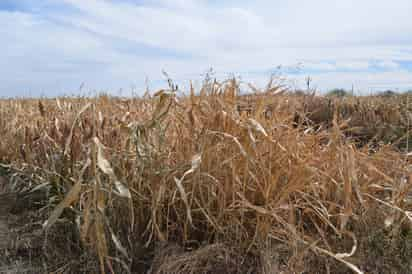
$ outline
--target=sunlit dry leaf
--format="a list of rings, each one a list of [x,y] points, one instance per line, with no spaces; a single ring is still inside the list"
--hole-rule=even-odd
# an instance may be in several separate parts
[[[62,202],[60,202],[52,212],[49,217],[47,221],[43,223],[43,227],[46,231],[47,230],[55,223],[63,212],[63,210],[78,200],[81,189],[81,181],[78,181],[71,189],[66,196]]]
[[[119,181],[116,181],[114,182],[117,192],[113,192],[119,196],[127,198],[131,198],[131,195],[130,190]]]
[[[337,260],[341,262],[351,269],[353,271],[358,274],[364,274],[364,272],[359,269],[356,265],[345,260],[339,256],[338,256],[327,250],[316,246],[310,246],[314,251],[322,253],[336,259]]]
[[[82,182],[82,178],[86,170],[89,166],[91,163],[90,159],[88,159],[82,168],[77,182],[75,183],[63,200],[63,201],[58,204],[49,217],[47,221],[43,223],[43,228],[46,230],[50,228],[58,219],[63,212],[64,209],[70,206],[78,200],[80,194]],[[41,188],[47,186],[45,185],[41,185]]]
[[[98,148],[97,157],[97,164],[100,169],[106,174],[112,177],[112,178],[115,177],[114,171],[113,170],[108,160],[104,157],[103,152],[104,147],[103,146],[100,141],[97,137],[94,137],[93,139]]]
[[[31,193],[32,193],[42,189],[47,188],[50,186],[50,182],[46,182],[42,183],[33,188],[28,192]]]
[[[395,215],[393,214],[391,214],[391,215],[385,218],[384,223],[386,228],[391,227],[395,220]]]
[[[99,123],[102,124],[103,120],[104,119],[101,111],[99,111],[98,114]]]
[[[121,252],[120,253],[127,258],[128,258],[128,254],[126,249],[123,246],[120,241],[112,231],[111,235],[113,243],[114,243],[117,250]]]
[[[192,218],[191,213],[190,206],[188,202],[187,195],[182,184],[181,180],[180,180],[175,177],[174,178],[175,182],[178,188],[179,192],[186,207],[187,217],[191,225],[192,223]]]
[[[261,124],[255,120],[251,118],[248,119],[252,127],[252,128],[261,133],[266,137],[269,135],[267,133]]]
[[[60,101],[57,97],[56,99],[56,103],[60,111],[61,110],[63,109],[61,105]]]
[[[335,254],[336,257],[341,259],[350,257],[354,255],[357,249],[357,240],[354,233],[347,231],[345,231],[345,234],[349,235],[352,239],[353,241],[353,245],[351,251],[348,253],[339,253]]]
[[[198,168],[199,168],[202,158],[202,155],[200,154],[195,154],[197,155],[193,156],[191,163],[192,164],[191,168],[192,172]]]

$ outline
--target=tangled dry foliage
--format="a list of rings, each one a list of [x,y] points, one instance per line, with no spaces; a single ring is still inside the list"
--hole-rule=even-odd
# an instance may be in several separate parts
[[[411,271],[411,181],[407,150],[410,112],[407,95],[388,98],[371,97],[329,98],[312,95],[295,95],[270,84],[262,91],[250,86],[256,93],[246,96],[238,95],[240,82],[230,80],[220,83],[208,81],[197,94],[192,88],[189,96],[177,96],[174,86],[143,98],[125,99],[102,96],[95,98],[21,99],[0,101],[0,158],[2,170],[10,178],[9,190],[24,196],[43,193],[30,223],[43,231],[42,247],[37,251],[48,271],[103,273],[326,273],[405,273]]]

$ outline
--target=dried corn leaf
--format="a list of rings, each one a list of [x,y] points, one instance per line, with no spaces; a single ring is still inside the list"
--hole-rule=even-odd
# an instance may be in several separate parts
[[[127,258],[129,258],[128,255],[126,248],[124,248],[120,241],[117,237],[112,231],[111,234],[112,240],[115,245],[116,249],[124,256]]]
[[[93,140],[97,146],[98,149],[97,154],[97,164],[100,169],[101,170],[106,174],[112,177],[116,177],[115,176],[114,172],[108,160],[104,157],[103,152],[103,148],[104,148],[100,141],[97,137],[94,137]]]
[[[115,181],[114,184],[117,191],[113,192],[117,195],[121,197],[130,198],[131,198],[131,193],[129,189],[123,184],[119,181]]]
[[[79,119],[80,115],[90,107],[93,104],[89,103],[82,108],[76,116],[71,127],[69,135],[66,140],[65,148],[64,153],[65,156],[68,155],[68,151],[69,152],[72,139],[74,128],[78,119]]]
[[[187,217],[191,225],[193,223],[192,220],[190,205],[189,206],[187,195],[182,184],[181,180],[180,180],[175,177],[174,178],[175,182],[178,188],[179,192],[186,207],[186,209]]]
[[[267,133],[261,124],[255,120],[251,118],[249,118],[249,122],[253,129],[257,130],[255,131],[262,133],[266,138],[268,135]]]
[[[93,139],[98,148],[97,155],[97,165],[99,168],[101,170],[106,174],[110,176],[110,178],[114,181],[115,189],[118,191],[114,191],[115,194],[122,197],[131,198],[131,194],[129,189],[123,184],[118,180],[108,160],[104,157],[103,152],[104,147],[103,146],[97,137],[94,137]]]
[[[62,202],[61,201],[53,211],[46,222],[44,222],[43,227],[47,231],[58,219],[62,213],[64,209],[68,207],[72,204],[78,200],[81,189],[81,181],[78,181],[71,189]]]

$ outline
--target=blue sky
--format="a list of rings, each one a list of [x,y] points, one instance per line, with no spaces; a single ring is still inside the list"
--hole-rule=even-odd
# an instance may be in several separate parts
[[[412,0],[377,1],[373,0],[354,1],[322,0],[303,1],[295,0],[283,1],[267,0],[259,1],[155,0],[0,0],[0,97],[76,94],[92,91],[110,91],[115,94],[121,89],[127,94],[132,90],[143,90],[147,79],[152,90],[165,85],[161,71],[166,70],[183,88],[191,80],[199,82],[210,67],[214,69],[216,77],[223,78],[233,74],[263,87],[273,72],[282,77],[291,86],[303,86],[305,76],[311,75],[314,86],[322,90],[338,87],[349,88],[353,85],[364,93],[387,88],[402,90],[412,88],[412,21],[410,17]]]

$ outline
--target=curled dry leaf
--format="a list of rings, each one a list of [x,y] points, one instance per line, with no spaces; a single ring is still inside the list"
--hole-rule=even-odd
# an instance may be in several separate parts
[[[187,195],[182,184],[182,181],[174,177],[175,182],[178,188],[179,192],[186,207],[187,217],[191,225],[193,223],[192,220],[191,212],[189,203],[188,202]]]
[[[131,198],[131,194],[129,189],[123,184],[118,180],[109,162],[104,156],[103,151],[104,147],[103,145],[97,137],[94,137],[93,139],[98,148],[97,155],[97,164],[100,170],[101,170],[110,177],[114,184],[116,191],[113,193],[115,194],[122,197]]]
[[[184,173],[182,177],[178,180],[175,176],[174,178],[175,182],[178,188],[180,194],[185,204],[187,212],[187,216],[190,223],[192,224],[192,220],[190,206],[188,202],[187,195],[182,183],[184,179],[188,174],[192,173],[197,169],[198,169],[201,163],[201,158],[202,160],[201,154],[196,154],[196,155],[192,157],[191,164],[191,168]]]
[[[357,249],[357,240],[354,234],[355,233],[353,233],[349,231],[345,231],[345,234],[349,235],[352,239],[353,241],[353,245],[351,250],[350,253],[337,253],[335,256],[342,259],[345,258],[350,257],[354,255]]]
[[[115,181],[114,183],[117,191],[113,193],[121,197],[130,198],[131,198],[131,194],[130,190],[119,181]]]
[[[104,157],[103,152],[104,147],[103,146],[100,141],[97,137],[94,137],[93,140],[97,146],[98,150],[97,155],[97,164],[100,169],[106,174],[112,177],[116,177],[115,176],[114,172],[108,160]]]
[[[263,126],[258,122],[255,119],[249,118],[249,122],[253,129],[254,129],[258,132],[262,133],[266,138],[268,135]]]
[[[60,101],[57,97],[56,99],[56,103],[59,109],[59,110],[63,110],[62,106],[61,105]]]

